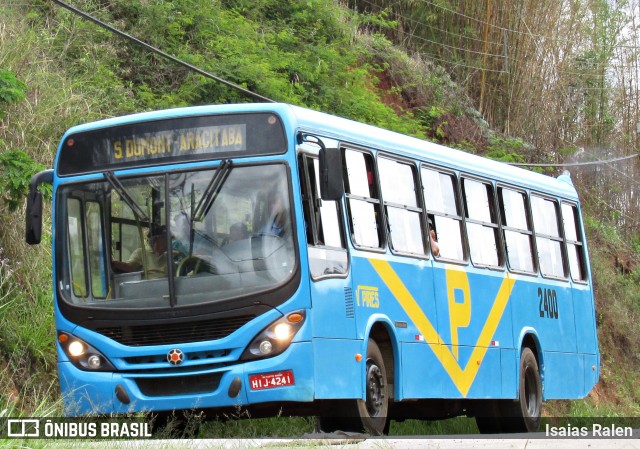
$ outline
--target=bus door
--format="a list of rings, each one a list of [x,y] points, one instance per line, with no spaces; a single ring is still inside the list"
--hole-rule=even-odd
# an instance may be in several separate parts
[[[319,169],[319,161],[317,156],[303,153],[299,156],[300,178],[307,245],[307,251],[309,274],[309,286],[312,308],[311,319],[314,342],[315,378],[315,393],[317,399],[340,398],[352,398],[361,395],[360,384],[355,380],[361,375],[358,364],[354,363],[353,355],[361,350],[356,340],[356,328],[354,304],[354,295],[349,274],[349,258],[345,242],[339,203],[335,201],[325,201],[320,198]]]

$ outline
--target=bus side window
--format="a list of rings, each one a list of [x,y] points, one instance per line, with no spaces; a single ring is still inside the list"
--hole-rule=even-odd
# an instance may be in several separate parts
[[[505,188],[499,188],[499,197],[502,219],[502,225],[506,247],[508,264],[511,270],[521,272],[530,273],[534,273],[535,269],[533,255],[532,234],[527,215],[526,198],[525,194],[521,192]]]
[[[466,222],[471,260],[475,265],[493,267],[501,266],[499,246],[499,229],[496,211],[493,205],[493,189],[491,184],[469,179],[463,179],[462,183]]]
[[[571,276],[574,281],[581,281],[583,282],[587,280],[587,273],[584,254],[584,250],[582,236],[580,232],[578,211],[576,206],[562,202],[561,208],[565,234]]]
[[[318,158],[303,154],[300,158],[300,180],[304,205],[303,210],[305,219],[309,257],[309,264],[312,277],[317,278],[330,275],[342,275],[346,273],[348,268],[348,256],[345,248],[338,204],[336,201],[325,201],[320,198],[319,171],[319,163]]]
[[[560,232],[560,225],[558,219],[558,213],[555,201],[543,198],[535,195],[531,195],[531,205],[533,220],[536,236],[536,242],[540,271],[543,276],[562,278],[566,278],[565,266],[562,254],[562,238]]]
[[[422,167],[421,171],[422,187],[426,212],[433,223],[439,249],[439,258],[457,261],[464,261],[464,253],[462,241],[462,217],[460,213],[456,196],[456,180],[453,175]]]
[[[380,156],[378,163],[382,193],[384,201],[384,205],[388,222],[390,237],[390,244],[393,250],[398,252],[421,255],[426,254],[424,239],[422,210],[419,206],[417,195],[415,170],[412,165],[391,160]]]
[[[344,183],[350,224],[350,230],[354,244],[359,246],[378,249],[384,245],[384,236],[381,221],[380,201],[377,192],[373,160],[371,155],[360,151],[347,149],[344,151],[345,163]]]

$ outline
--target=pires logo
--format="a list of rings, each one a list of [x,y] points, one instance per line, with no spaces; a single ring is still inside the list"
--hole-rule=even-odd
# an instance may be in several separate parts
[[[184,360],[184,353],[179,349],[173,349],[168,352],[167,357],[167,361],[173,366],[177,366],[181,364]]]

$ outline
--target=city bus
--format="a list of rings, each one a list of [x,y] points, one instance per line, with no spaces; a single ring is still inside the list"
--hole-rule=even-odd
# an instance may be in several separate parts
[[[579,199],[568,172],[554,178],[383,129],[288,104],[263,103],[190,107],[128,115],[73,127],[63,135],[53,167],[33,176],[27,201],[26,240],[32,245],[41,242],[43,201],[37,185],[53,184],[52,225],[54,300],[58,368],[65,415],[74,416],[198,410],[211,417],[228,410],[246,410],[249,416],[296,415],[317,417],[318,429],[385,434],[391,420],[474,417],[481,432],[537,430],[545,400],[583,398],[599,379],[599,359],[592,283]]]

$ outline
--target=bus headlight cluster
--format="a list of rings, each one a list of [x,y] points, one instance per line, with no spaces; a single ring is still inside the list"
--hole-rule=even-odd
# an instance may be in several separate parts
[[[283,352],[290,344],[293,338],[302,326],[305,320],[305,310],[299,310],[280,318],[272,323],[255,337],[243,353],[241,360],[248,360],[260,358],[273,357]]]
[[[66,332],[58,331],[58,342],[72,364],[81,370],[90,371],[115,371],[115,369],[105,356],[92,346],[80,339]]]

